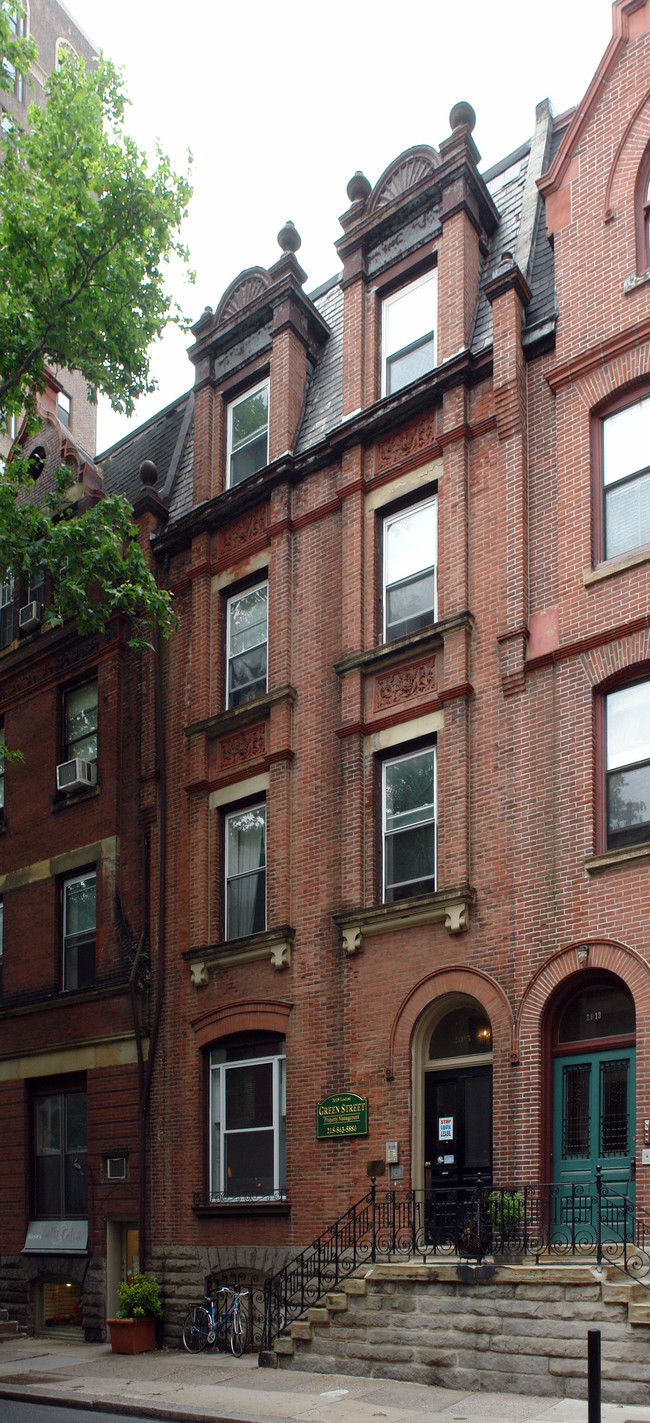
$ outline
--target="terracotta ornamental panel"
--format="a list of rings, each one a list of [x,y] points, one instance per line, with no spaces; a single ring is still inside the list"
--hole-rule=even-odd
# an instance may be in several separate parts
[[[385,439],[377,441],[375,453],[375,474],[411,458],[430,451],[436,446],[437,440],[436,418],[434,417],[409,426],[392,434]]]
[[[373,711],[377,712],[391,708],[402,703],[435,695],[437,688],[437,659],[432,656],[417,663],[392,669],[374,677],[373,698]]]
[[[225,527],[220,529],[218,535],[218,556],[219,560],[229,559],[238,555],[247,545],[257,542],[265,533],[267,525],[267,510],[264,506],[248,512]]]
[[[217,774],[231,771],[248,762],[258,761],[266,755],[266,723],[256,723],[219,740],[217,752]]]

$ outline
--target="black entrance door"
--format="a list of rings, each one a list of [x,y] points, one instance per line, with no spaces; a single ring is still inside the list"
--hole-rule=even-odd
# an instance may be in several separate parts
[[[425,1186],[430,1187],[474,1187],[480,1175],[482,1185],[491,1184],[492,1160],[492,1066],[459,1068],[452,1071],[433,1071],[425,1073]]]

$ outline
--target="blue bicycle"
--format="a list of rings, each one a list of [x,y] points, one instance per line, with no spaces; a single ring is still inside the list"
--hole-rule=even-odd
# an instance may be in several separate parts
[[[216,1298],[206,1297],[206,1305],[195,1305],[190,1308],[183,1326],[183,1343],[186,1350],[193,1354],[201,1352],[208,1345],[214,1346],[222,1337],[227,1348],[228,1339],[233,1355],[240,1358],[245,1348],[247,1333],[247,1317],[240,1300],[250,1292],[223,1286],[218,1290]],[[214,1310],[221,1295],[230,1296],[232,1300],[225,1313],[216,1315]]]

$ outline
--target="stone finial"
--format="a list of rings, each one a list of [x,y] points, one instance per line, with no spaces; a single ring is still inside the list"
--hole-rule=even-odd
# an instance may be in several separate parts
[[[358,201],[365,202],[371,193],[371,185],[369,181],[361,171],[357,170],[350,179],[347,185],[347,195],[351,203]]]
[[[449,115],[450,130],[454,131],[462,127],[467,128],[470,133],[473,131],[476,123],[476,115],[472,106],[465,101],[460,101],[453,106]]]
[[[285,224],[281,229],[277,236],[278,243],[282,251],[286,253],[295,253],[301,246],[301,238],[294,224],[290,219]]]
[[[157,482],[158,476],[158,472],[155,464],[151,459],[146,459],[141,463],[139,472],[142,483],[146,486],[153,486]]]

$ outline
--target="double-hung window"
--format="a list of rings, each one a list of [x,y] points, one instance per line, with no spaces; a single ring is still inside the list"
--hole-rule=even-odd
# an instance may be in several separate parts
[[[436,575],[437,557],[437,496],[385,518],[383,528],[383,579],[384,641],[389,642],[434,623],[437,616]]]
[[[43,1218],[85,1217],[87,1211],[87,1100],[85,1091],[63,1091],[36,1096],[35,1105],[35,1216]]]
[[[436,361],[437,273],[433,271],[401,288],[382,302],[382,396],[393,394],[434,369]]]
[[[10,644],[13,638],[14,618],[14,594],[15,582],[12,574],[6,574],[4,582],[0,583],[0,648],[4,648]]]
[[[226,939],[234,939],[264,931],[266,926],[266,805],[262,803],[227,814],[225,824],[226,856]]]
[[[382,769],[383,784],[383,900],[389,902],[433,892],[436,884],[436,756],[435,747],[429,747],[385,762]]]
[[[65,695],[64,708],[64,724],[65,761],[78,757],[89,762],[95,762],[97,758],[98,692],[97,683],[95,680],[70,689]]]
[[[245,480],[263,468],[268,462],[269,382],[266,380],[232,402],[228,408],[228,486],[232,487]]]
[[[603,556],[607,560],[650,543],[650,394],[602,419],[602,435],[603,521],[604,525]]]
[[[210,1196],[213,1201],[222,1198],[282,1198],[285,1194],[285,1123],[286,1119],[285,1048],[283,1038],[263,1035],[258,1038],[236,1038],[214,1049],[210,1055]]]
[[[68,428],[71,422],[71,398],[63,391],[59,391],[57,397],[57,415],[61,424]]]
[[[94,986],[95,980],[96,917],[96,872],[92,870],[64,880],[62,887],[63,990],[72,991]]]
[[[267,582],[227,600],[227,707],[235,707],[252,700],[267,691],[268,587]]]
[[[606,806],[607,848],[614,849],[650,840],[650,681],[642,681],[610,692],[605,698],[606,784]]]

